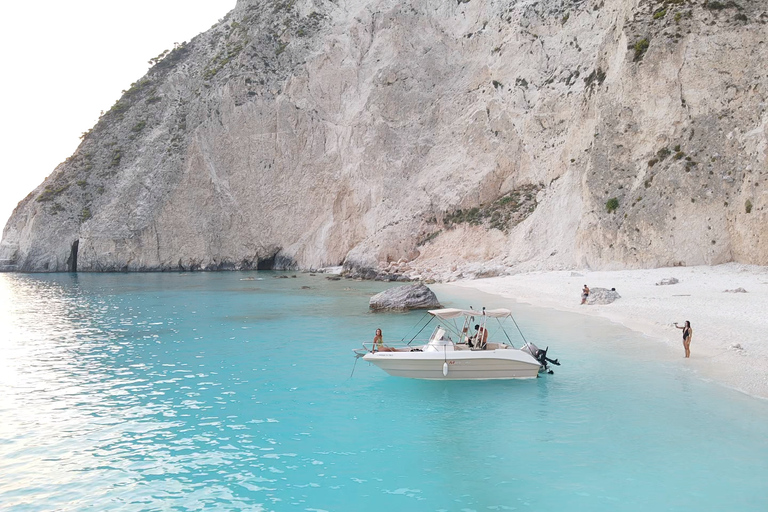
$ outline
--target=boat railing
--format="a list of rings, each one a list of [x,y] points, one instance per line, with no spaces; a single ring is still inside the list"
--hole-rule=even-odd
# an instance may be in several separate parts
[[[385,342],[381,345],[377,345],[372,342],[362,342],[362,349],[356,349],[355,352],[362,350],[366,353],[375,352],[408,352],[421,350],[422,346],[426,344],[428,340],[414,340],[409,342],[402,340],[404,341],[389,341]]]
[[[456,343],[450,340],[443,340],[448,343],[439,345],[433,344],[435,340],[425,339],[415,339],[409,342],[404,340],[398,341],[387,341],[382,346],[377,346],[372,342],[363,342],[361,348],[352,349],[359,357],[374,352],[414,352],[423,351],[431,348],[437,351],[444,350],[440,347],[446,347],[450,346],[450,350],[483,350],[478,347],[473,347],[468,344],[466,339],[461,343]],[[515,348],[510,344],[489,342],[486,348],[492,350],[496,349]]]

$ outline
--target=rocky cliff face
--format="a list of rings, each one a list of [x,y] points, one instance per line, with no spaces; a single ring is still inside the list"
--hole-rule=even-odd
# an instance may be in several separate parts
[[[233,12],[207,32],[163,56],[96,124],[75,153],[18,205],[4,232],[0,253],[2,269],[22,271],[87,271],[347,266],[360,269],[383,266],[423,278],[499,272],[503,269],[590,267],[599,269],[741,262],[768,265],[767,183],[768,3],[670,0],[663,3],[627,0],[541,1],[348,0],[240,0]]]

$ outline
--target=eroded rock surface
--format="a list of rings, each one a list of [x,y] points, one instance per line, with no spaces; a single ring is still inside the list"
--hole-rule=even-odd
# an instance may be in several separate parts
[[[422,283],[416,283],[408,285],[393,287],[373,296],[370,300],[369,305],[370,309],[377,311],[385,311],[389,310],[398,311],[404,311],[416,309],[430,309],[439,308],[440,304],[435,294],[429,287]]]
[[[172,50],[130,88],[85,136],[78,150],[20,203],[4,230],[0,251],[0,270],[15,271],[313,268],[343,264],[348,271],[397,279],[452,279],[530,270],[582,267],[609,269],[738,262],[768,265],[768,147],[766,2],[730,2],[606,0],[511,2],[492,0],[448,1],[352,0],[340,3],[324,0],[240,0],[232,13],[193,40]]]
[[[605,305],[613,302],[621,297],[617,291],[604,288],[591,288],[589,296],[587,300],[587,305]]]

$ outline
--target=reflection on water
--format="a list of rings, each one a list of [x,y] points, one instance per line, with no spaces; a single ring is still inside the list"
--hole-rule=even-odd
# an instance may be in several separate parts
[[[274,279],[272,273],[259,273],[260,281],[239,281],[246,273],[215,274],[0,275],[0,413],[0,506],[13,510],[364,510],[731,510],[765,510],[768,503],[768,408],[765,403],[679,374],[639,338],[616,325],[504,303],[484,305],[513,307],[528,337],[552,350],[564,363],[554,375],[534,381],[441,383],[396,379],[360,362],[351,380],[352,349],[371,338],[376,326],[392,337],[404,336],[423,314],[372,315],[365,299],[380,289],[381,283],[332,282],[302,274],[294,279]]]

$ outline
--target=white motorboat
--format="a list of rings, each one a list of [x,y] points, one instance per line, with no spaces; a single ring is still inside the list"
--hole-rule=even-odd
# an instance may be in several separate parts
[[[517,325],[508,309],[481,310],[448,308],[428,311],[432,320],[436,319],[442,322],[435,327],[426,343],[402,342],[398,344],[387,343],[379,346],[364,342],[363,347],[355,352],[364,359],[394,376],[433,380],[481,380],[504,379],[534,379],[542,372],[550,372],[548,363],[559,365],[557,360],[547,359],[546,350],[541,350],[522,336],[523,343],[520,348],[515,348],[504,328],[504,320],[511,320]],[[476,328],[474,332],[470,330],[472,326]]]

